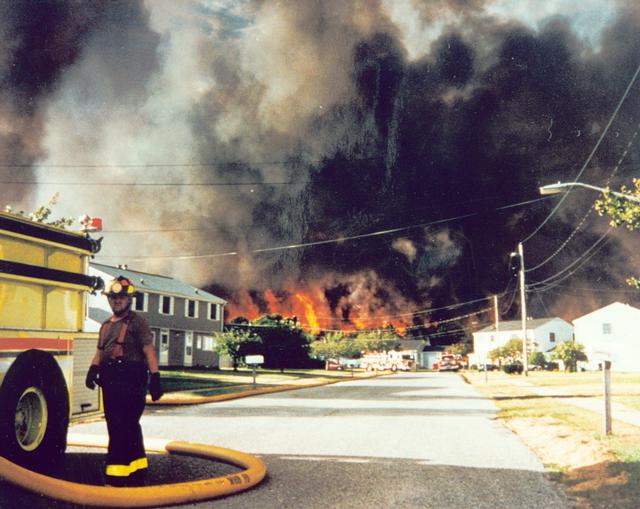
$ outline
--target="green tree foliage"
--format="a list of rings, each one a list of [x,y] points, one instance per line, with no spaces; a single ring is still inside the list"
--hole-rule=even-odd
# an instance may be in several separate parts
[[[33,212],[27,215],[33,221],[57,227],[63,229],[64,229],[72,225],[75,219],[69,218],[64,217],[53,220],[49,219],[53,211],[53,208],[58,204],[59,193],[55,193],[49,201],[47,205],[42,205]],[[27,216],[23,210],[18,212],[14,213],[21,216]],[[11,212],[11,207],[7,207],[7,211]]]
[[[504,346],[493,349],[488,354],[490,359],[504,363],[512,363],[521,360],[523,343],[521,339],[515,338],[508,341]]]
[[[545,369],[547,363],[544,354],[541,352],[533,352],[530,356],[528,360],[529,364],[533,365],[540,366]]]
[[[571,341],[559,343],[553,350],[552,355],[553,359],[558,360],[563,362],[565,367],[565,371],[575,372],[577,369],[577,361],[588,361],[587,357],[584,351],[584,345]]]
[[[271,315],[265,315],[252,322],[251,330],[263,340],[257,351],[265,357],[264,368],[279,369],[283,372],[285,368],[303,368],[312,365],[309,355],[311,337],[305,333],[298,323],[296,318],[284,318],[280,315],[275,314]]]
[[[399,346],[400,337],[393,328],[386,328],[388,329],[372,330],[359,332],[356,336],[355,341],[357,349],[362,352],[383,351],[393,350]]]
[[[245,355],[252,353],[262,342],[261,338],[257,336],[249,330],[232,329],[230,330],[216,333],[216,351],[221,354],[226,354],[230,356],[232,361],[234,371],[236,371],[241,360]]]
[[[630,230],[636,230],[640,229],[640,203],[606,192],[602,199],[596,201],[595,207],[600,215],[608,215],[610,218],[610,225],[614,227],[624,226]],[[634,179],[632,190],[623,185],[620,189],[620,193],[632,196],[640,199],[640,179]],[[640,279],[636,277],[631,277],[627,279],[628,284],[640,289]]]
[[[352,336],[346,336],[341,332],[332,332],[323,337],[317,339],[311,343],[311,352],[313,356],[326,360],[331,359],[337,359],[341,357],[352,358],[356,358],[360,356],[360,350],[358,344]]]
[[[469,354],[472,350],[472,346],[470,342],[463,341],[451,345],[447,348],[450,352],[456,355],[465,356]]]

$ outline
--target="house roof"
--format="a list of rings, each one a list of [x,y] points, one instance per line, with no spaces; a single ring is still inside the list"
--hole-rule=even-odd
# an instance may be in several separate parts
[[[514,320],[512,321],[499,322],[498,332],[513,331],[522,331],[522,324],[521,320]],[[548,317],[546,318],[530,319],[526,321],[527,329],[535,329],[549,322],[557,320],[563,320],[557,317]],[[488,326],[476,332],[473,334],[487,332],[496,332],[495,323]]]
[[[637,308],[628,304],[624,304],[617,301],[610,304],[574,319],[574,323],[592,315],[596,315],[614,308],[620,308],[631,313],[638,314],[640,313],[640,309]]]
[[[410,340],[406,339],[404,340],[400,340],[400,348],[403,350],[410,350],[423,351],[424,347],[429,345],[429,342],[421,339],[419,340]]]
[[[90,266],[115,278],[121,275],[131,280],[138,291],[171,295],[176,296],[219,304],[226,304],[226,301],[210,293],[168,276],[147,273],[133,270],[126,268],[122,268],[91,262]]]

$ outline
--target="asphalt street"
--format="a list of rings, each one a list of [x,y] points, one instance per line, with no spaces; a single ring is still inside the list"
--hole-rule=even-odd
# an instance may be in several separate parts
[[[142,420],[145,436],[211,444],[234,449],[260,456],[267,466],[267,478],[252,490],[221,499],[180,506],[206,508],[354,508],[383,507],[423,508],[571,508],[560,487],[549,480],[542,465],[514,434],[496,420],[494,405],[454,373],[410,373],[363,380],[190,407],[156,407],[148,409]],[[235,467],[193,458],[153,455],[150,459],[150,485],[231,473]],[[70,450],[61,477],[88,483],[99,483],[102,454],[98,451],[74,450]],[[0,507],[78,507],[37,496],[0,483]],[[72,426],[73,433],[106,434],[104,422]]]

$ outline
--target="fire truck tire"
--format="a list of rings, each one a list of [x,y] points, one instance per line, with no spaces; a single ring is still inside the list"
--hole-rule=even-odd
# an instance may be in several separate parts
[[[396,372],[398,369],[397,365],[395,364],[394,363],[391,367],[391,370],[392,372]]]
[[[20,354],[7,373],[0,388],[0,453],[15,463],[29,467],[39,467],[53,464],[65,452],[67,431],[69,420],[69,396],[63,375],[56,361],[48,353],[37,350],[29,350]]]

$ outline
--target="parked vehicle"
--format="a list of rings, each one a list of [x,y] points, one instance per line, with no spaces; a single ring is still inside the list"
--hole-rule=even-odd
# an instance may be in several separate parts
[[[345,369],[347,369],[347,367],[338,360],[336,359],[327,359],[326,369],[329,370],[334,370],[341,371]]]
[[[71,414],[99,408],[99,394],[79,396],[80,388],[89,393],[84,386],[84,376],[97,342],[97,333],[83,332],[86,307],[86,292],[99,290],[103,285],[102,280],[87,275],[89,257],[100,250],[100,242],[90,238],[87,232],[72,232],[33,221],[19,215],[0,212],[0,355],[3,359],[0,368],[0,455],[26,466],[46,462],[50,464],[65,451],[68,422]],[[77,350],[86,345],[87,361],[73,366]]]
[[[360,365],[367,371],[389,370],[393,372],[400,371],[408,371],[409,367],[408,362],[403,357],[402,353],[393,350],[385,352],[375,352],[365,354],[361,359]]]
[[[447,371],[458,371],[461,367],[459,356],[447,352],[443,352],[438,363],[438,371],[442,372]]]

